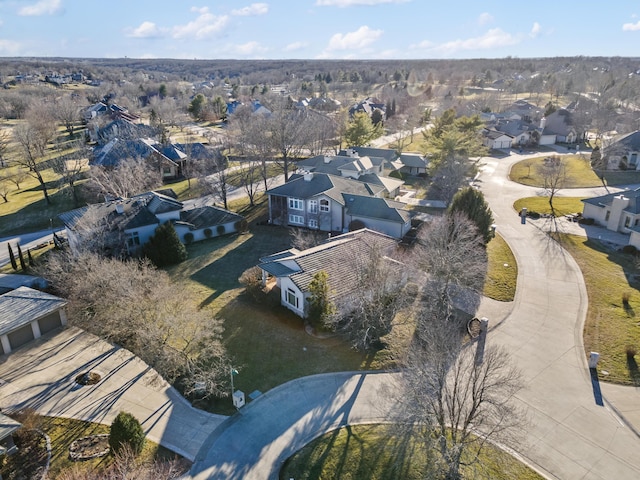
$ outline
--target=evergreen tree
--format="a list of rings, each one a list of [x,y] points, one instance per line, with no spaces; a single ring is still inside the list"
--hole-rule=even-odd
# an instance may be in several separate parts
[[[26,265],[23,254],[21,248],[19,244],[17,244],[18,256],[20,264],[21,269],[24,271],[26,270]]]
[[[353,147],[364,146],[372,140],[378,137],[382,134],[382,124],[381,122],[376,125],[374,125],[370,117],[365,112],[359,112],[354,115],[352,120],[348,124],[345,134],[345,140],[349,146]]]
[[[162,267],[179,263],[185,260],[188,255],[186,248],[181,242],[172,223],[168,222],[157,227],[156,231],[143,248],[144,255],[148,258],[158,267]]]
[[[466,187],[456,193],[449,207],[449,213],[462,212],[478,227],[478,232],[482,237],[485,243],[488,243],[493,236],[493,232],[492,225],[494,220],[490,209],[481,192],[473,187]]]
[[[204,112],[207,101],[205,97],[201,94],[197,94],[190,103],[188,107],[188,111],[192,116],[195,120],[201,120]]]
[[[120,412],[111,424],[109,438],[109,445],[114,453],[119,451],[127,444],[136,455],[140,454],[144,446],[145,441],[145,437],[143,429],[139,421],[134,416],[129,413],[124,412]]]
[[[335,307],[330,299],[330,291],[328,283],[328,274],[324,271],[318,271],[313,277],[309,285],[309,291],[311,295],[309,301],[309,319],[313,325],[318,326],[324,325],[326,320],[330,318],[335,312]]]
[[[17,265],[14,253],[13,254],[13,250],[10,244],[8,243],[7,243],[10,260],[13,270],[17,270]]]

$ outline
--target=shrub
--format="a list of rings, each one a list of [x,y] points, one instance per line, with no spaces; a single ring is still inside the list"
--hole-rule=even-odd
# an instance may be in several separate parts
[[[527,211],[527,216],[532,219],[538,219],[542,216],[541,215],[539,212],[535,211]]]
[[[626,356],[628,361],[632,361],[637,353],[636,347],[629,345],[626,348]]]
[[[194,236],[192,232],[188,232],[184,234],[184,242],[187,244],[191,244],[194,240]]]
[[[263,299],[264,295],[262,284],[262,271],[258,266],[253,266],[244,271],[239,278],[240,283],[245,286],[245,291],[255,300]]]
[[[622,295],[622,302],[625,309],[628,308],[629,308],[629,301],[631,297],[631,296],[630,292],[623,292]]]
[[[242,219],[243,220],[239,220],[234,224],[236,231],[240,233],[245,232],[248,230],[248,224],[246,220]]]
[[[223,235],[225,232],[225,226],[223,225],[218,225],[217,227],[217,231],[218,235]]]
[[[211,238],[212,234],[212,230],[209,228],[205,228],[203,231],[204,234],[206,238]]]
[[[625,245],[624,247],[623,245],[622,251],[623,253],[635,255],[637,253],[637,249],[635,246],[631,245]]]
[[[136,455],[140,454],[144,446],[145,440],[144,432],[140,423],[133,415],[125,412],[120,412],[111,424],[109,438],[109,444],[113,452],[117,453],[127,444]]]
[[[587,218],[583,217],[578,220],[578,223],[584,225],[594,225],[595,221],[593,218]]]

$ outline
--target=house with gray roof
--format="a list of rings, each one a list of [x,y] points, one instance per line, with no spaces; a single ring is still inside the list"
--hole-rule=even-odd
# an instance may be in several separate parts
[[[404,265],[392,258],[398,246],[397,239],[365,228],[333,237],[321,245],[304,250],[291,249],[261,258],[258,266],[263,271],[263,282],[265,286],[270,278],[276,278],[276,286],[280,291],[281,304],[304,319],[308,314],[310,293],[308,288],[317,272],[323,271],[327,274],[331,300],[340,312],[348,312],[351,304],[350,300],[355,290],[364,288],[362,275],[371,259],[374,255],[380,255],[389,266],[386,278],[380,280],[387,282],[390,288],[406,281]]]
[[[64,299],[24,286],[0,295],[0,354],[7,354],[32,340],[37,339],[43,334],[65,325],[68,322],[64,308],[68,302]]]
[[[584,204],[583,211],[583,217],[593,219],[596,224],[606,227],[609,230],[628,234],[630,235],[629,244],[633,245],[640,249],[640,188],[633,190],[629,190],[581,200]]]
[[[158,192],[149,192],[129,198],[118,199],[84,207],[63,213],[58,216],[64,223],[69,244],[72,250],[79,251],[83,245],[96,239],[108,247],[107,254],[120,254],[137,255],[153,235],[158,226],[167,222],[172,222],[181,241],[187,243],[238,231],[243,217],[214,205],[212,200],[206,198],[204,201],[183,203],[172,197]]]
[[[640,154],[640,129],[636,131],[614,137],[609,144],[603,148],[602,155],[606,162],[607,170],[640,170],[640,164],[639,160]]]
[[[356,157],[368,157],[373,163],[379,163],[382,158],[384,170],[388,172],[397,171],[404,174],[413,175],[417,175],[426,173],[428,166],[428,160],[423,155],[416,153],[404,152],[400,154],[395,150],[370,147],[350,147],[339,152],[339,156]]]
[[[402,238],[410,228],[410,216],[402,204],[386,198],[387,189],[384,185],[325,173],[309,172],[303,175],[293,175],[287,183],[267,191],[269,198],[269,221],[274,224],[288,226],[305,227],[322,231],[342,233],[354,228],[364,226],[397,238]]]

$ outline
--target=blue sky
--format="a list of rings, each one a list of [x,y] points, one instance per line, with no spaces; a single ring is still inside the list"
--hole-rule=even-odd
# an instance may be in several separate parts
[[[275,0],[262,2],[171,0],[0,0],[0,56],[125,57],[140,58],[333,59],[363,59],[478,58],[572,56],[640,56],[640,3],[628,1],[589,4],[561,1],[508,2],[461,0],[432,2],[428,0]]]

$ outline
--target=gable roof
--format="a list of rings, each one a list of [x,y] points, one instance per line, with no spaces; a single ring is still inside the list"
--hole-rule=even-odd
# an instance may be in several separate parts
[[[632,151],[640,151],[640,130],[636,130],[636,131],[625,134],[620,135],[615,137],[607,148],[607,150],[611,149],[622,148]]]
[[[426,158],[422,155],[418,153],[402,152],[399,159],[403,165],[407,167],[420,168],[426,168],[428,163]]]
[[[349,156],[349,151],[352,151],[356,153],[360,156],[377,157],[382,158],[389,162],[395,160],[398,156],[396,151],[392,149],[387,149],[368,147],[350,147],[349,149],[339,151],[339,155]]]
[[[576,133],[573,124],[573,118],[571,112],[565,109],[560,108],[546,117],[544,131],[563,136],[565,136],[572,132]]]
[[[89,213],[97,221],[103,221],[112,226],[112,230],[116,230],[123,231],[150,225],[158,224],[159,220],[156,217],[147,207],[147,199],[143,194],[134,198],[124,199],[107,202],[100,204],[95,204],[59,214],[58,217],[70,230],[74,230],[79,221]],[[122,208],[122,213],[118,213],[118,208]]]
[[[343,234],[332,238],[320,245],[303,251],[286,251],[292,254],[288,256],[282,255],[278,260],[273,260],[273,256],[261,258],[260,268],[274,275],[282,277],[289,277],[302,292],[306,292],[315,274],[321,271],[326,271],[331,291],[331,298],[335,299],[351,293],[359,286],[358,264],[362,265],[370,258],[373,251],[380,251],[387,254],[398,245],[398,241],[392,237],[365,228],[360,230]]]
[[[213,206],[208,205],[183,211],[180,214],[181,221],[188,224],[193,229],[199,230],[203,228],[226,224],[232,222],[241,221],[243,217],[227,210]]]
[[[27,287],[20,287],[0,296],[0,335],[3,335],[42,317],[54,312],[66,305],[67,301],[61,298]]]
[[[323,194],[344,205],[342,193],[350,193],[371,196],[378,194],[383,191],[384,187],[377,186],[373,186],[367,183],[339,176],[321,173],[312,173],[304,175],[292,175],[291,179],[286,183],[267,191],[267,194],[297,198],[308,199]]]
[[[611,206],[615,197],[623,196],[629,199],[629,203],[623,211],[634,214],[640,214],[640,188],[632,190],[627,190],[591,198],[583,199],[582,202],[601,207]]]
[[[348,215],[352,215],[360,217],[365,217],[394,222],[400,223],[404,224],[410,220],[410,213],[404,209],[404,204],[379,197],[367,197],[347,194],[343,194]]]
[[[360,157],[351,157],[343,155],[333,156],[319,155],[313,157],[298,161],[296,166],[305,168],[305,170],[320,173],[327,173],[335,175],[339,175],[341,170],[347,170],[361,172],[367,171],[375,167],[380,167],[384,161],[382,158]]]
[[[22,427],[22,424],[5,415],[0,412],[0,441],[4,440],[21,427]],[[0,447],[0,454],[3,453],[2,449],[6,447]]]

